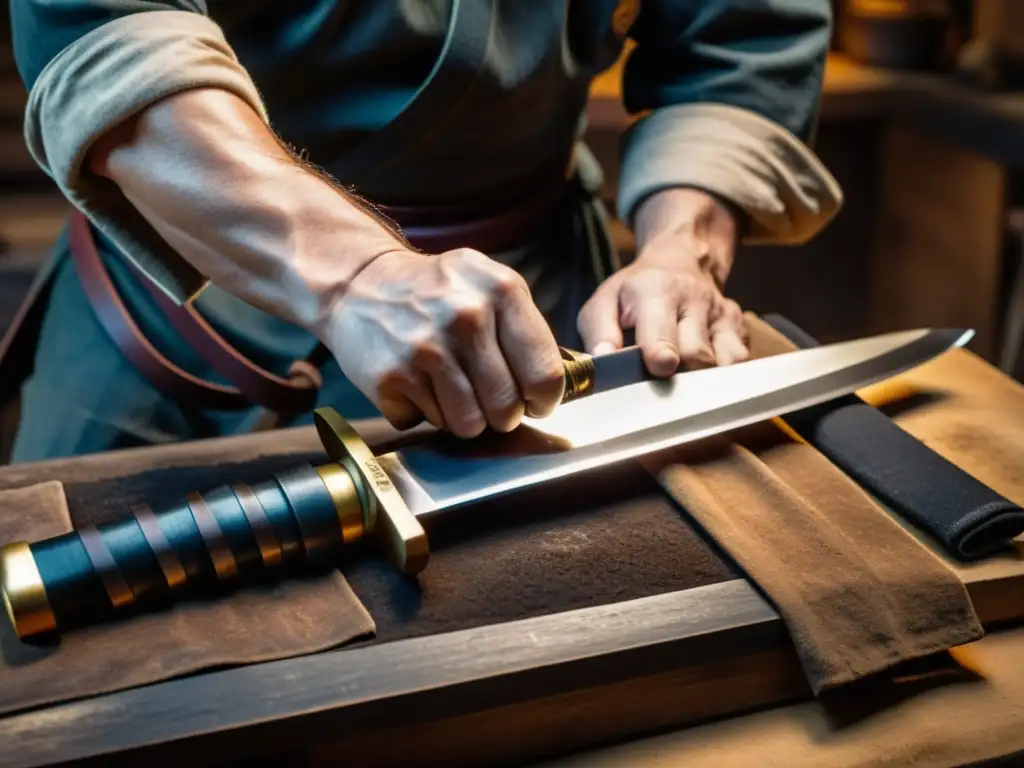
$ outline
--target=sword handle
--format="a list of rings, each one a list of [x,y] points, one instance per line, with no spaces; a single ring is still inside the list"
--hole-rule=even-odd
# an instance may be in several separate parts
[[[425,567],[430,553],[426,535],[356,432],[331,408],[315,412],[317,428],[331,461],[320,466],[303,465],[281,472],[260,483],[223,485],[205,493],[189,492],[182,499],[153,508],[136,504],[125,519],[98,526],[90,525],[37,543],[13,542],[0,549],[0,588],[8,615],[19,638],[66,630],[115,618],[124,613],[158,607],[186,597],[195,597],[265,579],[286,576],[309,565],[332,566],[350,545],[372,534],[377,535],[396,567],[406,575],[415,575]]]

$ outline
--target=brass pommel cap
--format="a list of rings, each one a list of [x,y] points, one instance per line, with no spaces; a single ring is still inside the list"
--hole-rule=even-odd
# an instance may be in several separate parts
[[[15,542],[0,548],[0,589],[7,614],[20,639],[56,630],[56,621],[47,596],[44,585],[29,544],[25,542]]]
[[[595,368],[592,356],[564,348],[560,348],[563,364],[565,380],[565,387],[561,402],[566,403],[583,397],[591,393],[595,385]]]
[[[338,483],[337,478],[328,486],[335,504],[343,518],[348,517],[343,511],[352,509],[357,501],[362,513],[362,533],[376,533],[381,546],[397,569],[405,575],[416,575],[426,567],[429,557],[429,545],[425,531],[369,448],[355,430],[333,408],[323,407],[314,411],[314,422],[324,448],[331,460],[345,469],[352,480],[352,485]],[[324,468],[319,468],[322,477],[326,478]]]

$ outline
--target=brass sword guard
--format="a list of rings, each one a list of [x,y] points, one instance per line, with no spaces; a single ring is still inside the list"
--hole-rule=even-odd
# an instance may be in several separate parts
[[[423,571],[429,559],[429,544],[425,531],[371,451],[356,431],[331,407],[322,407],[314,411],[314,423],[322,444],[332,462],[315,468],[331,494],[341,522],[345,543],[370,535],[376,535],[379,545],[397,570],[410,577]]]

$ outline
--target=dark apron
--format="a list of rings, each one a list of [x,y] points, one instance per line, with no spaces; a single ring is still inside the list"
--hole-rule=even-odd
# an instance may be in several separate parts
[[[490,95],[480,84],[494,38],[498,0],[455,0],[447,35],[437,67],[416,97],[386,128],[363,138],[330,173],[374,200],[397,199],[395,204],[383,203],[377,210],[396,223],[413,246],[432,254],[459,247],[474,247],[502,261],[501,254],[513,252],[536,230],[556,216],[572,261],[586,263],[585,275],[574,264],[569,269],[569,304],[579,306],[592,289],[615,265],[602,207],[593,194],[600,182],[591,159],[564,121],[584,111],[589,77],[564,72],[562,51],[551,45],[548,63],[535,75],[544,93],[561,92],[547,121],[552,135],[540,138],[532,168],[518,184],[503,184],[500,192],[475,196],[472,204],[460,199],[428,207],[403,204],[399,190],[414,188],[410,176],[450,152],[450,131],[485,116]],[[99,321],[121,350],[151,384],[170,398],[198,409],[239,410],[259,405],[284,421],[313,407],[320,382],[317,369],[327,356],[319,345],[309,359],[296,360],[286,376],[278,376],[260,367],[225,340],[192,306],[175,307],[144,275],[137,275],[171,324],[228,385],[202,380],[180,369],[149,344],[119,297],[98,253],[90,225],[77,211],[69,221],[69,245],[76,270]],[[39,334],[58,259],[52,259],[38,275],[15,320],[0,343],[0,403],[9,400],[31,373]],[[556,2],[545,34],[561,34]],[[528,92],[534,85],[528,82],[519,86]]]

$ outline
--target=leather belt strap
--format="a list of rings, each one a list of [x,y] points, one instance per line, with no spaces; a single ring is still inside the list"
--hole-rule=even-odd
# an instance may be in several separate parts
[[[308,359],[294,361],[286,379],[262,368],[223,339],[190,303],[176,305],[147,277],[139,272],[139,278],[173,328],[208,365],[233,386],[208,381],[187,372],[163,355],[145,336],[122,301],[98,251],[87,219],[79,210],[72,211],[69,224],[69,245],[75,269],[94,313],[114,343],[151,384],[171,399],[205,410],[243,410],[259,405],[275,414],[300,414],[313,409],[323,380],[318,369],[327,360],[327,350],[321,343]],[[412,246],[429,253],[438,253],[466,246],[494,254],[523,242],[557,206],[565,191],[563,172],[558,183],[544,183],[537,192],[517,204],[505,206],[499,211],[467,216],[466,208],[423,208],[379,205],[378,210],[396,222]]]
[[[417,248],[428,253],[436,254],[460,248],[471,248],[489,254],[499,253],[522,243],[557,205],[565,193],[565,184],[548,183],[530,197],[516,205],[477,217],[467,217],[465,209],[399,206],[377,206],[383,213],[399,224],[404,237]]]
[[[314,406],[320,382],[319,373],[311,362],[299,361],[293,366],[293,378],[286,380],[258,367],[220,337],[189,303],[179,307],[165,297],[148,278],[142,276],[141,281],[157,298],[161,309],[175,328],[216,371],[237,386],[227,386],[196,377],[173,363],[152,345],[135,322],[118,294],[97,250],[88,222],[80,211],[71,212],[69,227],[69,246],[79,279],[98,320],[122,352],[151,384],[169,397],[209,410],[241,410],[259,404],[271,410],[301,412]]]

